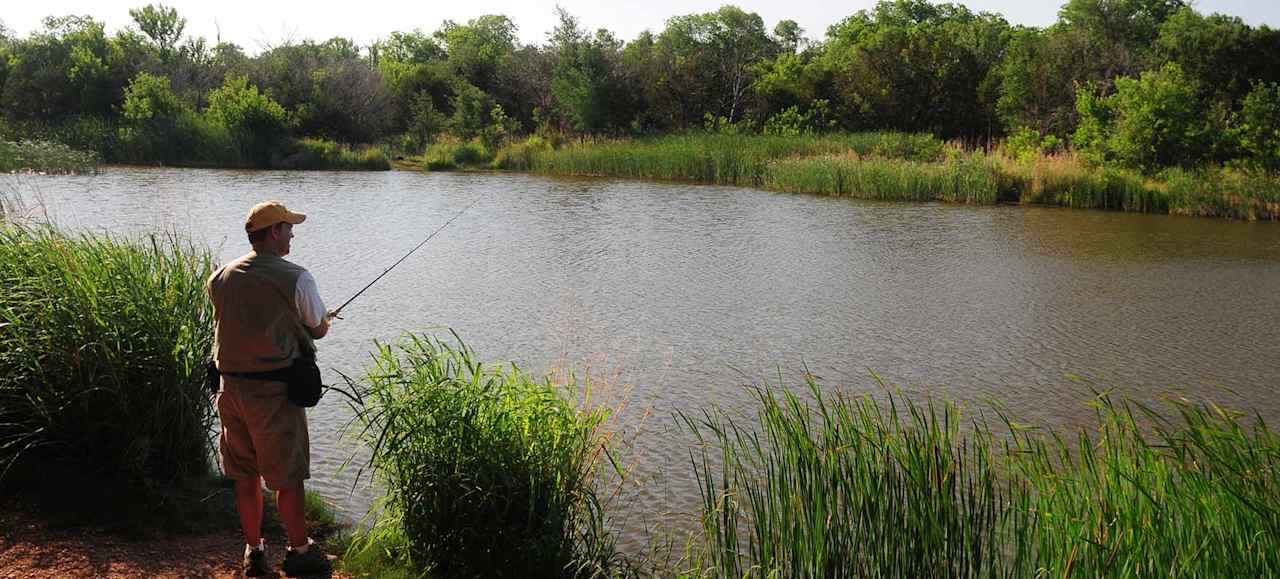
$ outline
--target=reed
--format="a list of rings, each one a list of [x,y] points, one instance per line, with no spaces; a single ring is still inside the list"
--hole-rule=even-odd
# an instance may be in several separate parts
[[[572,380],[563,385],[533,378],[514,367],[485,367],[459,339],[453,344],[427,336],[409,335],[394,346],[378,344],[371,366],[359,382],[349,382],[362,402],[353,405],[355,416],[350,432],[370,453],[367,465],[387,488],[381,517],[366,534],[353,540],[348,559],[403,573],[428,572],[440,577],[593,577],[626,574],[627,567],[605,525],[604,501],[596,493],[596,472],[603,459],[605,440],[601,427],[609,412],[574,404],[580,390],[590,387]]]
[[[273,164],[273,168],[300,170],[390,170],[389,154],[384,146],[374,145],[355,147],[321,139],[303,138],[294,142],[291,147],[291,153]]]
[[[756,390],[759,423],[744,426],[718,409],[681,417],[702,445],[693,458],[703,501],[702,520],[705,544],[698,574],[720,577],[867,577],[898,576],[965,577],[1006,575],[1010,564],[1003,550],[1011,488],[998,477],[993,449],[982,423],[976,423],[977,436],[961,436],[961,413],[955,405],[921,406],[891,397],[886,408],[866,399],[826,395],[811,377],[807,382],[814,404],[803,403],[795,394],[766,386]]]
[[[994,170],[980,159],[963,159],[954,161],[923,163],[893,159],[864,158],[848,155],[828,156],[779,160],[768,165],[761,186],[772,190],[855,197],[865,199],[905,201],[940,201],[979,204],[994,204],[999,196],[998,180]]]
[[[1273,576],[1280,570],[1280,492],[1276,492],[1280,441],[1257,416],[1248,418],[1210,404],[1175,400],[1162,412],[1135,402],[1097,395],[1098,425],[1065,438],[1004,419],[998,437],[980,413],[968,419],[956,404],[914,403],[890,394],[885,402],[827,393],[810,377],[808,404],[792,393],[765,385],[755,391],[760,403],[756,422],[740,423],[718,409],[680,417],[701,443],[692,456],[702,499],[703,544],[689,575],[724,577],[837,577],[928,576],[950,577],[1169,576]]]
[[[1161,175],[1168,196],[1171,213],[1198,216],[1220,216],[1249,220],[1280,220],[1280,175],[1257,170],[1227,168],[1223,169],[1211,169],[1194,172],[1181,169],[1170,169]]]
[[[34,172],[50,174],[64,174],[91,173],[97,170],[98,159],[94,153],[76,150],[60,143],[45,141],[33,141],[13,142],[0,140],[0,173],[25,172]]]
[[[1211,404],[1175,399],[1163,411],[1130,400],[1114,400],[1109,394],[1099,394],[1095,401],[1098,423],[1096,430],[1078,432],[1073,445],[1062,438],[1024,432],[1010,442],[1012,476],[1024,481],[1030,491],[1012,507],[1025,514],[1025,550],[1036,571],[1053,576],[1067,575],[1125,577],[1144,575],[1199,577],[1273,576],[1280,571],[1280,481],[1280,441],[1259,416],[1249,417]]]
[[[568,175],[590,175],[671,180],[688,180],[727,185],[762,186],[769,162],[790,157],[853,153],[864,156],[933,161],[942,155],[943,143],[932,136],[886,132],[814,136],[743,135],[690,133],[647,139],[584,141],[568,145],[554,151],[544,150],[531,155],[514,155],[507,168]]]
[[[212,268],[210,255],[171,235],[136,238],[64,234],[47,225],[0,224],[0,347],[0,476],[17,461],[28,459],[57,461],[72,465],[83,475],[124,478],[140,483],[140,492],[209,473],[214,412],[201,378],[211,343],[210,308],[203,285]]]

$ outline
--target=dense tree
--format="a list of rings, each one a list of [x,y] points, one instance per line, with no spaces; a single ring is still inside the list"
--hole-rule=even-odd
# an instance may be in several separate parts
[[[606,30],[600,30],[593,36],[582,30],[573,16],[563,9],[558,9],[559,24],[551,34],[549,46],[555,57],[551,88],[557,110],[575,131],[593,133],[612,131],[625,127],[631,120],[629,115],[633,109],[631,92],[616,72],[623,45]]]
[[[845,128],[854,129],[881,127],[915,131],[934,131],[947,136],[986,136],[997,132],[995,104],[997,84],[992,76],[1006,47],[1012,30],[1002,18],[987,13],[975,15],[963,6],[952,4],[932,4],[924,0],[883,0],[871,11],[861,11],[829,29],[826,49],[819,63],[832,82],[835,93],[830,96]]]
[[[22,39],[0,26],[0,130],[6,138],[43,137],[98,151],[107,159],[173,161],[185,142],[203,143],[195,157],[261,165],[284,153],[294,136],[314,136],[345,142],[390,142],[417,153],[445,133],[495,144],[517,133],[641,134],[705,128],[790,134],[837,129],[926,131],[950,138],[989,142],[1015,133],[1020,141],[1066,140],[1090,158],[1153,170],[1171,164],[1232,162],[1277,169],[1275,128],[1280,76],[1280,32],[1227,16],[1200,14],[1185,0],[1067,0],[1049,28],[1012,28],[1001,17],[931,0],[880,0],[873,8],[853,13],[812,42],[792,19],[768,27],[760,16],[728,4],[713,12],[679,15],[625,43],[606,30],[588,31],[565,11],[543,44],[517,45],[515,24],[503,15],[486,15],[461,24],[446,20],[433,32],[396,32],[366,47],[344,38],[286,43],[250,56],[236,45],[185,36],[186,21],[175,9],[154,3],[128,11],[134,24],[108,35],[100,21],[78,16],[48,18],[43,28]],[[258,111],[237,122],[236,110]]]
[[[757,63],[776,54],[778,47],[769,36],[759,15],[746,12],[728,4],[715,12],[674,17],[668,20],[664,31],[658,39],[658,48],[667,65],[669,87],[684,101],[680,115],[684,124],[695,122],[706,114],[725,118],[732,123],[741,117],[755,85]]]
[[[1161,26],[1156,44],[1161,60],[1176,63],[1207,92],[1206,96],[1217,99],[1234,108],[1250,90],[1253,81],[1280,82],[1280,32],[1265,27],[1251,28],[1238,18],[1219,15],[1204,16],[1190,8],[1183,8],[1165,21]]]

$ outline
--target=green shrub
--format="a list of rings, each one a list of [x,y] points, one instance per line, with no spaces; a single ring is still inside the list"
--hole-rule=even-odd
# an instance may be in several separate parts
[[[387,488],[382,519],[367,536],[353,542],[351,553],[358,560],[380,551],[403,566],[448,577],[574,577],[607,573],[622,563],[604,526],[603,504],[595,493],[596,471],[606,444],[601,429],[606,410],[576,408],[577,387],[589,388],[572,380],[563,386],[535,379],[513,367],[484,367],[460,340],[455,346],[436,338],[410,335],[395,346],[379,345],[362,380],[352,386],[364,403],[356,408],[354,435],[370,453],[368,465]]]
[[[218,130],[225,130],[236,147],[239,157],[257,167],[269,167],[275,155],[287,146],[293,121],[283,107],[253,85],[249,84],[247,77],[228,77],[223,86],[211,92],[208,96],[209,105],[203,114],[207,123]]]
[[[140,492],[208,473],[214,412],[203,383],[204,363],[211,346],[211,310],[203,286],[212,271],[211,256],[176,239],[153,236],[137,239],[66,235],[46,226],[0,225],[0,319],[0,469],[25,458],[54,460],[66,463],[80,473],[138,480]]]
[[[1077,97],[1077,109],[1082,119],[1072,141],[1094,161],[1114,161],[1124,166],[1153,173],[1165,167],[1198,165],[1212,160],[1223,128],[1220,124],[1212,122],[1213,116],[1199,97],[1199,88],[1193,79],[1187,77],[1176,63],[1168,63],[1159,70],[1145,72],[1137,79],[1122,77],[1115,81],[1116,92],[1104,98],[1096,96],[1090,89],[1082,88]]]

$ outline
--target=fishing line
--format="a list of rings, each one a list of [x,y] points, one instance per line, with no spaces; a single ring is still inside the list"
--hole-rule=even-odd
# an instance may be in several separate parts
[[[362,289],[336,309],[330,312],[329,316],[335,318],[341,319],[338,315],[344,308],[361,295],[378,281],[443,230],[455,220],[474,206],[482,197],[478,197],[429,235],[416,246],[385,270]]]

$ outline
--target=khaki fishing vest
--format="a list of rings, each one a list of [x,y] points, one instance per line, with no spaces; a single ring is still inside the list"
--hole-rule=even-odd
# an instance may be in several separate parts
[[[314,352],[314,343],[301,321],[296,301],[297,280],[305,269],[278,256],[252,252],[226,265],[211,276],[207,284],[207,291],[214,307],[214,333],[213,356],[220,371],[226,373],[243,373],[271,371],[289,366],[304,350]]]

